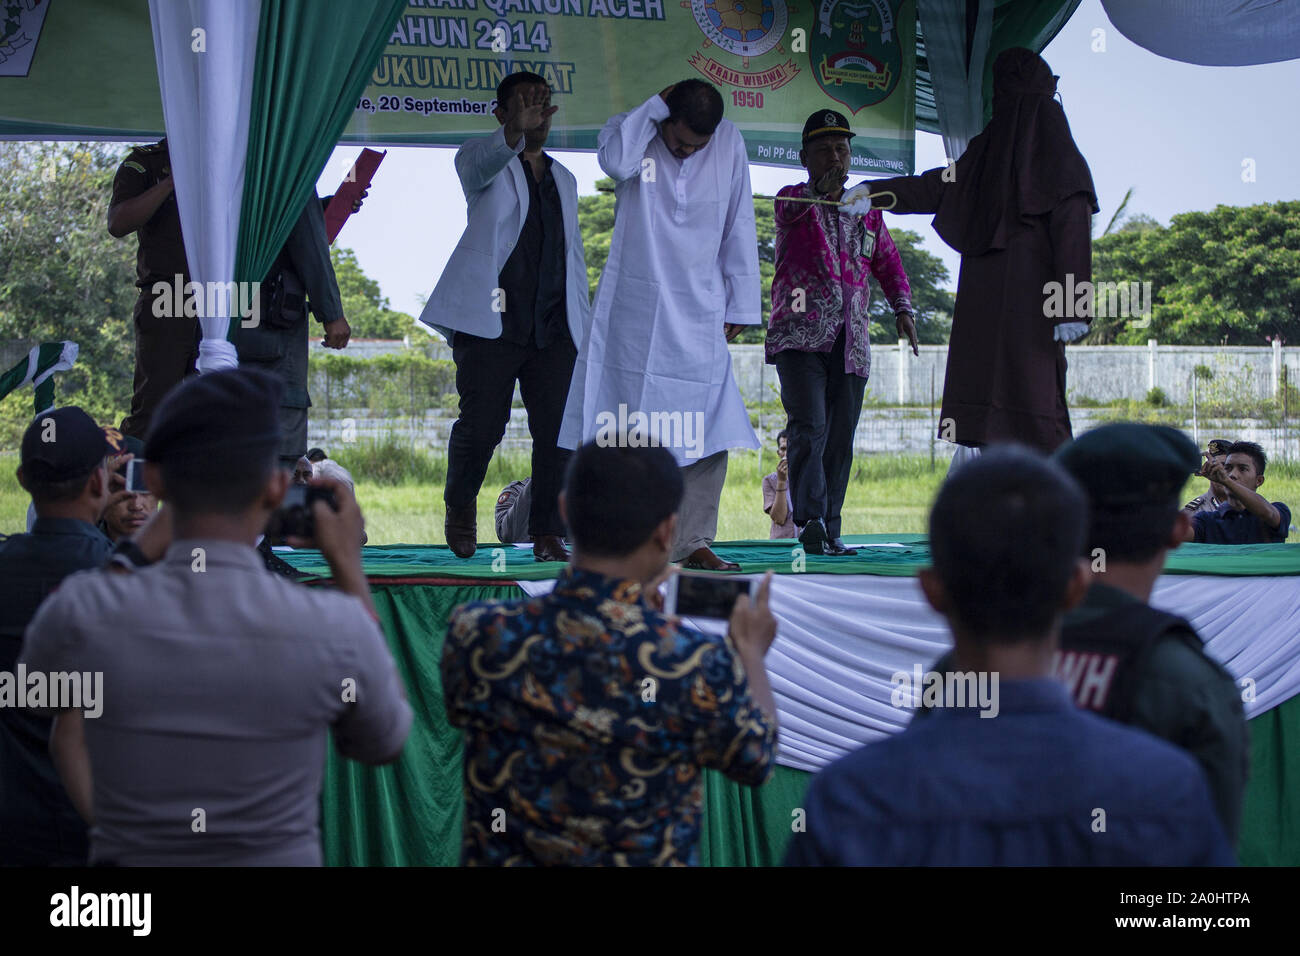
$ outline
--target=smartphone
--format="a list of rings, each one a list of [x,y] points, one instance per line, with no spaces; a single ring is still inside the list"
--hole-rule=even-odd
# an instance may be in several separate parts
[[[146,463],[143,459],[132,459],[126,463],[125,482],[125,490],[132,492],[145,494],[149,493],[144,476],[144,467]]]
[[[670,615],[728,620],[738,597],[743,594],[754,596],[759,579],[711,573],[681,571],[668,579],[665,603],[665,612]]]

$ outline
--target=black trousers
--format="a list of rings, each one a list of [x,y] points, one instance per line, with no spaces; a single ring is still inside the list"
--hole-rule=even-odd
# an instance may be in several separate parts
[[[148,431],[154,412],[168,392],[187,377],[198,373],[196,365],[200,335],[199,321],[195,316],[154,316],[154,304],[157,298],[150,288],[141,289],[134,308],[135,364],[131,413],[121,422],[120,432],[143,439]],[[170,312],[171,285],[163,295],[169,302]]]
[[[788,468],[794,508],[793,519],[800,526],[817,517],[823,518],[830,538],[841,536],[841,512],[851,472],[854,436],[868,379],[844,371],[845,334],[841,331],[830,353],[822,353],[787,350],[775,354],[775,363],[781,385],[781,399],[787,415]]]
[[[495,448],[503,438],[509,419],[516,380],[527,412],[532,444],[532,498],[528,523],[529,535],[563,535],[565,530],[556,505],[570,451],[558,447],[557,442],[576,358],[576,349],[568,336],[540,350],[534,344],[520,345],[501,339],[484,339],[457,332],[452,345],[460,412],[450,434],[448,472],[443,499],[448,507],[474,506]]]

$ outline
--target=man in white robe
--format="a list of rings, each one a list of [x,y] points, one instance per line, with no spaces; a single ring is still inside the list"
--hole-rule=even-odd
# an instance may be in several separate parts
[[[685,490],[670,558],[701,569],[739,570],[739,566],[719,559],[710,548],[717,531],[718,504],[725,479],[728,449],[760,447],[732,374],[727,341],[761,319],[759,262],[747,153],[738,129],[722,117],[723,99],[711,84],[692,79],[681,82],[607,122],[599,137],[598,159],[603,170],[616,182],[616,217],[610,250],[592,308],[591,323],[578,355],[560,436],[561,446],[575,449],[586,441],[657,445],[668,448],[682,468]]]

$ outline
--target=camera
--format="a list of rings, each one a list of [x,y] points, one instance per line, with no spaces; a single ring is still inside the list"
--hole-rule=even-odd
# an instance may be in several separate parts
[[[309,485],[292,485],[288,489],[279,508],[271,515],[265,530],[266,536],[273,540],[282,540],[292,537],[314,540],[315,529],[312,508],[315,501],[324,501],[333,510],[338,511],[338,504],[332,490],[328,488]]]

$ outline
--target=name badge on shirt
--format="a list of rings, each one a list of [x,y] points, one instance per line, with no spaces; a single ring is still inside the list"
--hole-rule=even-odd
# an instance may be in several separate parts
[[[859,220],[857,227],[859,231],[860,244],[862,251],[862,256],[869,259],[873,256],[876,243],[876,235],[874,231],[867,228],[865,220]]]

